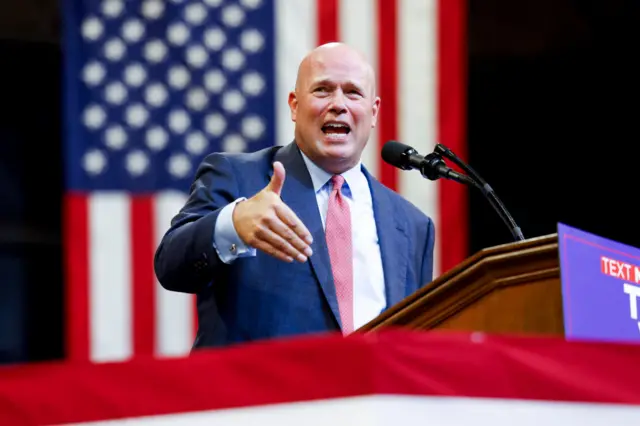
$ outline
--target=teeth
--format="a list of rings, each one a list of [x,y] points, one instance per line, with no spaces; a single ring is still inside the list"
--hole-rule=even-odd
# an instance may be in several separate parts
[[[347,137],[348,136],[344,133],[327,133],[326,136],[328,139],[339,140],[345,140]]]

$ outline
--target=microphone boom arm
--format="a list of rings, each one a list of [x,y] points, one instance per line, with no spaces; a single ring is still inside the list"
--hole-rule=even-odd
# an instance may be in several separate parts
[[[498,197],[490,185],[482,179],[478,173],[465,163],[447,147],[439,143],[435,146],[435,154],[438,156],[443,156],[449,159],[457,165],[469,175],[473,178],[475,187],[479,189],[488,200],[491,205],[509,229],[512,235],[516,241],[521,241],[525,239],[520,228],[516,223],[504,205]]]

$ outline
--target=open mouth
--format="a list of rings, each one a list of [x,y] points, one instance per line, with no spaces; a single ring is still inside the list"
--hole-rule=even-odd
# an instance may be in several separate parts
[[[341,123],[326,123],[322,128],[323,133],[327,135],[345,135],[350,133],[351,129],[347,124]]]

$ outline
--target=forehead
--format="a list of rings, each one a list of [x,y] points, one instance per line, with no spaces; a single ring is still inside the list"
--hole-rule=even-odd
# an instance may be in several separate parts
[[[309,85],[313,84],[319,81],[329,81],[338,84],[352,83],[364,86],[369,86],[372,82],[372,78],[370,70],[367,64],[358,58],[347,55],[340,57],[336,55],[323,55],[312,59],[309,63],[307,81]]]

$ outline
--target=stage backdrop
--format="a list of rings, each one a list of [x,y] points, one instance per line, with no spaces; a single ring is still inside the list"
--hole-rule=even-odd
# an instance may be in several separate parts
[[[452,182],[426,182],[417,171],[401,172],[382,163],[379,154],[382,143],[395,138],[427,154],[436,142],[444,143],[465,159],[464,132],[464,9],[462,0],[146,0],[138,2],[119,0],[68,0],[63,2],[65,69],[65,151],[66,173],[65,232],[68,328],[68,358],[101,362],[127,359],[135,355],[179,356],[188,353],[196,328],[193,296],[165,292],[154,279],[153,253],[161,237],[185,199],[194,171],[205,154],[214,151],[245,152],[292,141],[293,129],[287,103],[288,92],[293,89],[298,64],[307,51],[320,44],[336,40],[345,41],[364,51],[376,67],[381,105],[380,122],[364,154],[364,163],[382,182],[404,195],[434,219],[437,228],[436,273],[444,272],[467,256],[467,221],[464,188]]]

